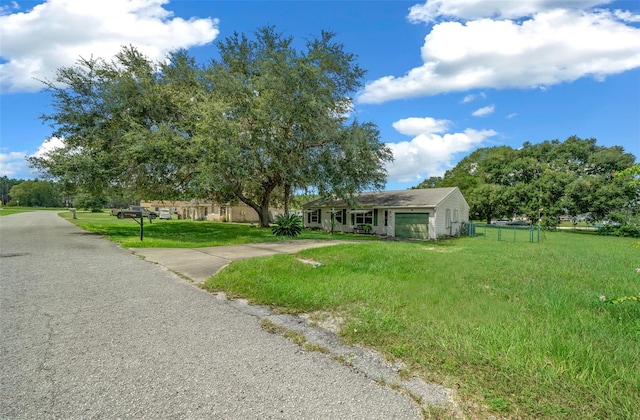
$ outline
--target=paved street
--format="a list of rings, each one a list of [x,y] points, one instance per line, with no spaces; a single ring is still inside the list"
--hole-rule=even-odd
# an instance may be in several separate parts
[[[409,398],[377,384],[324,354],[306,351],[282,337],[263,331],[258,318],[242,312],[157,265],[146,262],[106,240],[78,229],[52,212],[34,212],[0,217],[0,419],[95,418],[337,419],[401,419],[420,418],[419,408]]]

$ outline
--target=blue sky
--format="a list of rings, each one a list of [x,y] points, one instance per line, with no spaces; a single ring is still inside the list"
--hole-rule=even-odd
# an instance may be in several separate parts
[[[217,55],[214,43],[236,32],[249,33],[267,24],[300,42],[325,30],[334,32],[347,51],[357,55],[359,65],[367,70],[362,91],[354,93],[353,116],[362,121],[373,121],[380,129],[382,140],[393,149],[395,160],[388,168],[387,190],[408,188],[431,176],[439,176],[476,148],[503,145],[519,148],[525,141],[533,143],[570,137],[596,138],[600,146],[620,145],[640,159],[640,1],[565,0],[509,1],[445,0],[409,1],[289,1],[84,0],[12,1],[0,0],[0,176],[25,179],[37,177],[26,165],[25,156],[35,155],[59,144],[63,139],[49,139],[52,130],[37,118],[50,110],[50,98],[36,79],[52,78],[56,68],[73,65],[80,55],[109,58],[123,45],[134,44],[152,59],[162,59],[170,49],[186,48],[202,63]]]

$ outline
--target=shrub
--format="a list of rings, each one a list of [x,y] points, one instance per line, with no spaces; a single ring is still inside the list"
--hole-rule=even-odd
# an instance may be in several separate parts
[[[284,236],[285,237],[294,238],[300,234],[302,230],[303,226],[302,219],[294,214],[290,214],[286,215],[278,215],[275,222],[277,224],[271,228],[274,235],[280,237]]]
[[[103,207],[106,203],[106,199],[102,197],[97,197],[87,193],[78,193],[73,200],[73,207],[86,210],[85,211],[92,210],[90,211],[94,213],[102,212]]]
[[[542,219],[541,224],[540,224],[542,229],[549,230],[553,230],[557,228],[560,224],[560,219],[557,217],[544,216]]]
[[[615,236],[629,237],[640,238],[640,230],[637,225],[629,224],[619,226],[606,226],[600,229],[599,229],[598,233],[602,235]]]

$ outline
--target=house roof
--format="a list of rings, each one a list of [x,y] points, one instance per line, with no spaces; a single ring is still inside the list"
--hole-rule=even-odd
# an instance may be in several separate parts
[[[414,189],[406,190],[375,192],[355,194],[354,199],[360,208],[387,207],[435,207],[449,195],[459,188],[456,187],[450,187],[446,188]],[[327,199],[318,199],[305,204],[304,208],[313,207],[347,207],[351,206],[345,200],[325,198]]]

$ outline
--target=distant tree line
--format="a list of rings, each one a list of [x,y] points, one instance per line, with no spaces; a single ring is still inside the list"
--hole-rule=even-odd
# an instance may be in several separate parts
[[[574,217],[588,213],[595,221],[607,218],[623,221],[637,212],[640,199],[637,181],[637,167],[634,156],[619,146],[608,147],[598,146],[595,139],[583,139],[573,136],[563,141],[555,140],[534,144],[527,142],[519,149],[503,146],[478,149],[463,159],[453,168],[447,171],[443,177],[431,177],[413,188],[424,188],[458,186],[469,202],[471,217],[489,222],[493,219],[504,217],[526,217],[535,221],[540,220],[546,225],[553,226],[558,224],[562,216]]]
[[[113,207],[127,207],[132,204],[136,204],[141,200],[134,196],[125,196],[116,194],[96,196],[82,192],[72,191],[65,185],[59,182],[46,180],[31,180],[13,179],[3,175],[0,179],[0,198],[2,205],[28,207],[67,207],[72,206],[80,209],[91,210],[100,210],[106,206]]]
[[[34,207],[58,207],[64,204],[64,198],[60,186],[55,182],[49,181],[13,179],[3,175],[0,179],[0,199],[2,205]]]
[[[307,40],[301,50],[294,48],[294,40],[279,33],[271,26],[257,29],[252,39],[238,33],[218,42],[219,57],[201,66],[184,51],[172,52],[164,62],[152,62],[131,46],[123,48],[112,61],[97,59],[80,59],[75,67],[59,68],[54,81],[45,81],[52,95],[52,113],[42,118],[53,127],[52,137],[63,138],[65,147],[50,151],[46,156],[29,158],[31,165],[64,185],[65,191],[85,194],[95,199],[116,194],[168,200],[202,198],[225,202],[241,201],[257,211],[262,226],[269,226],[269,206],[278,205],[288,211],[294,191],[308,191],[348,198],[357,192],[383,188],[386,181],[385,163],[392,159],[391,150],[381,141],[377,127],[369,122],[360,122],[350,117],[352,95],[361,87],[364,72],[331,33],[323,32],[316,38]]]
[[[8,178],[7,176],[2,176],[0,179],[0,200],[2,204],[6,204],[10,202],[12,197],[10,193],[12,187],[24,181],[23,180],[17,179]]]

